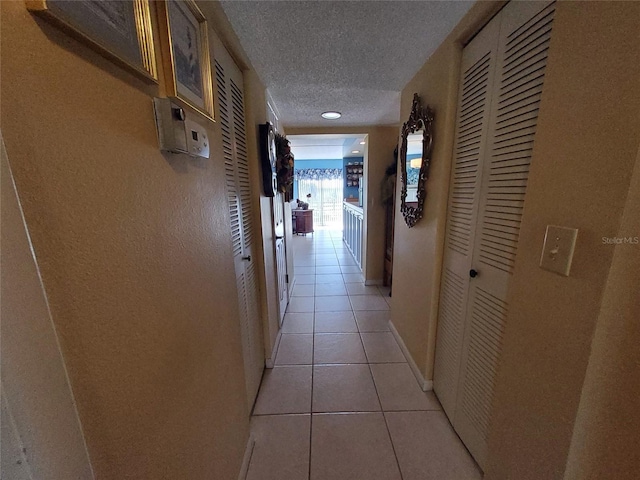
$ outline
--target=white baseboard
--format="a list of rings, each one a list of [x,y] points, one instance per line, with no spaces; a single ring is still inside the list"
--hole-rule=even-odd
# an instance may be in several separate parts
[[[240,472],[237,480],[246,480],[248,473],[249,466],[251,458],[255,444],[254,436],[250,434],[246,447]]]
[[[274,368],[276,356],[278,351],[279,345],[281,338],[282,333],[282,329],[280,329],[277,334],[276,338],[272,352],[271,357],[265,359],[265,367],[269,369],[270,369]]]
[[[389,327],[392,333],[400,347],[419,385],[424,392],[433,390],[433,380],[425,380],[417,365],[410,354],[404,342],[400,336],[396,328],[390,320],[389,323]]]
[[[369,280],[365,281],[365,285],[370,286],[374,286],[383,285],[383,283],[384,283],[382,279],[378,279],[374,280]]]

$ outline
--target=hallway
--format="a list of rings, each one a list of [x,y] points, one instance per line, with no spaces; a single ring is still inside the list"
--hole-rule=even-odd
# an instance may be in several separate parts
[[[481,479],[480,472],[449,424],[433,392],[422,392],[401,350],[389,329],[390,301],[387,287],[365,286],[360,272],[342,241],[341,231],[319,230],[313,235],[294,238],[296,284],[285,318],[275,368],[266,370],[254,409],[251,427],[256,442],[249,467],[248,480],[334,480],[364,479],[368,480]]]

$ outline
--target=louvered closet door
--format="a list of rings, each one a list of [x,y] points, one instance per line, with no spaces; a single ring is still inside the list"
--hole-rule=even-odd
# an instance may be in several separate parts
[[[259,294],[252,251],[254,239],[251,194],[242,85],[242,74],[220,42],[216,42],[215,58],[218,116],[222,137],[227,193],[231,222],[233,251],[237,285],[245,370],[249,410],[251,410],[258,391],[264,367],[264,350],[260,315]]]
[[[469,271],[471,267],[478,208],[480,200],[480,187],[483,155],[485,150],[496,60],[499,19],[494,18],[465,48],[463,54],[456,129],[454,160],[450,190],[443,270],[441,281],[441,294],[435,358],[434,389],[450,420],[455,420],[460,367],[462,354],[463,334],[469,284]]]
[[[471,262],[464,278],[452,283],[445,263],[440,321],[446,326],[448,291],[447,282],[456,286],[467,298],[458,310],[464,316],[461,331],[455,334],[456,341],[461,343],[456,398],[452,420],[454,427],[480,466],[484,467],[487,449],[487,438],[496,372],[501,352],[505,319],[508,309],[506,302],[508,285],[513,271],[539,107],[551,32],[554,4],[537,2],[511,2],[491,21],[499,23],[496,67],[488,116],[486,139],[480,151],[479,178],[475,185],[479,200],[475,222],[471,223]],[[450,203],[450,226],[455,220],[455,172],[454,187]],[[454,242],[455,231],[451,228],[446,242]],[[470,268],[479,272],[475,278],[468,277]],[[440,384],[451,377],[445,374]],[[437,350],[442,345],[438,338]]]

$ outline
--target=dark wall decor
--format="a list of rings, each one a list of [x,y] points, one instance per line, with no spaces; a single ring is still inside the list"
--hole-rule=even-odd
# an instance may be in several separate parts
[[[426,182],[428,176],[433,146],[433,131],[434,111],[428,106],[422,106],[417,92],[413,99],[412,109],[408,121],[403,125],[401,133],[401,147],[400,152],[402,185],[401,200],[401,212],[409,228],[413,227],[422,216],[426,194]],[[407,157],[408,148],[410,143],[421,142],[421,158],[414,158],[408,164]],[[420,169],[415,182],[408,182],[409,169]],[[415,174],[410,176],[415,179]]]
[[[283,193],[286,201],[288,202],[292,200],[293,196],[294,164],[294,156],[291,151],[290,143],[286,137],[276,132],[275,135],[276,159],[277,190]]]
[[[275,130],[271,124],[269,122],[259,125],[259,132],[260,154],[262,168],[263,188],[265,196],[270,197],[274,197],[277,190],[277,176],[276,165],[277,161],[276,150],[276,144],[275,140],[276,136]]]

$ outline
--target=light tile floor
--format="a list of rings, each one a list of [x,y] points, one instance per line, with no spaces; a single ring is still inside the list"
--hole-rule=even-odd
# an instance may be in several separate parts
[[[340,231],[319,230],[312,235],[294,238],[294,258],[296,283],[286,315],[274,368],[265,372],[252,417],[252,432],[256,441],[249,468],[247,480],[480,480],[481,473],[450,425],[435,395],[421,390],[401,350],[389,330],[390,300],[387,287],[364,286],[363,278],[342,240]]]

